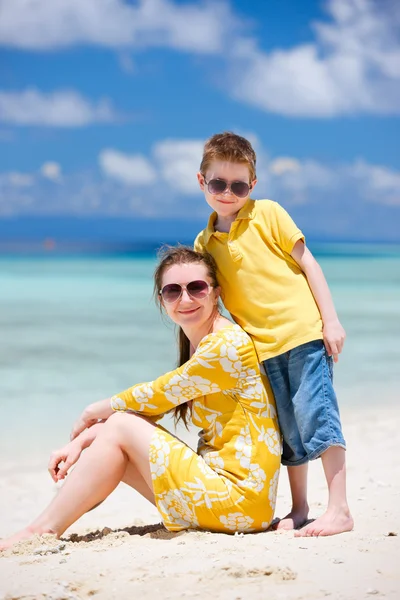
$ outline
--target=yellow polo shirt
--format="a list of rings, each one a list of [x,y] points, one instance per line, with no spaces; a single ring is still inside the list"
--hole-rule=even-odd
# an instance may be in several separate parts
[[[286,211],[276,202],[269,200],[256,200],[249,199],[238,214],[228,233],[218,232],[213,229],[218,213],[212,213],[207,226],[196,238],[195,249],[199,251],[207,250],[216,260],[224,305],[238,324],[252,337],[260,362],[283,353],[304,343],[323,338],[321,316],[304,273],[290,255],[296,242],[305,238]]]

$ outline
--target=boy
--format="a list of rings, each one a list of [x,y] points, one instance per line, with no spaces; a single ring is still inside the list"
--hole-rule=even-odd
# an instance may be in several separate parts
[[[342,433],[338,405],[332,383],[332,361],[337,362],[346,335],[338,319],[327,283],[320,267],[306,246],[304,237],[285,210],[275,202],[269,200],[255,201],[249,197],[256,184],[256,154],[247,139],[229,132],[211,136],[205,145],[198,180],[207,202],[214,211],[210,217],[208,225],[196,238],[195,249],[208,251],[216,259],[224,304],[236,322],[251,335],[260,361],[264,366],[274,393],[283,440],[282,464],[287,465],[292,498],[292,508],[289,514],[279,522],[278,528],[285,529],[301,528],[295,535],[304,536],[331,535],[352,530],[353,524],[346,496],[345,443]],[[324,515],[308,524],[307,483],[308,461],[319,457],[322,461],[329,493],[328,507]]]

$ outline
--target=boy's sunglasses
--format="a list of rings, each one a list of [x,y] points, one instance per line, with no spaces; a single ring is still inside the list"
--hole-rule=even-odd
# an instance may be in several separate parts
[[[215,195],[223,193],[228,187],[232,193],[239,198],[244,198],[249,195],[251,188],[249,184],[243,181],[236,181],[229,184],[228,182],[222,179],[212,179],[207,182],[203,174],[205,185],[206,183],[209,193]]]
[[[177,302],[181,297],[184,289],[191,298],[201,300],[208,296],[211,290],[211,286],[206,281],[200,280],[196,280],[183,285],[175,283],[165,285],[159,292],[164,302],[169,303]]]

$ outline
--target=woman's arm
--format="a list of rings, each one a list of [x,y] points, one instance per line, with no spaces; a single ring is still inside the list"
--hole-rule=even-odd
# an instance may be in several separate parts
[[[123,411],[130,410],[146,416],[157,415],[168,412],[181,404],[186,403],[199,397],[235,387],[238,381],[233,377],[234,369],[228,367],[229,359],[225,355],[221,356],[221,348],[223,344],[225,354],[227,345],[233,345],[232,341],[216,333],[205,337],[189,360],[183,365],[175,370],[165,374],[151,382],[136,385],[116,395],[111,398],[111,407],[117,411]]]
[[[106,421],[114,412],[111,407],[111,399],[105,399],[91,404],[87,406],[73,426],[70,436],[70,440],[73,440],[88,428],[88,431],[97,425],[99,421]],[[90,435],[88,432],[88,439],[90,439]]]
[[[294,246],[291,255],[302,270],[306,276],[307,280],[320,312],[323,324],[323,333],[325,346],[329,355],[333,355],[334,361],[337,362],[338,358],[338,354],[342,351],[346,335],[344,330],[338,318],[330,291],[322,270],[318,263],[303,242],[299,239]]]

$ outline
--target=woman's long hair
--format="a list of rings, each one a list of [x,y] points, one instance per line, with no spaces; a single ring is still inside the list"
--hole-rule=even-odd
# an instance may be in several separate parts
[[[213,288],[218,288],[217,269],[216,264],[212,256],[207,253],[199,253],[189,247],[180,245],[178,246],[163,246],[159,252],[159,262],[154,273],[154,298],[162,311],[162,305],[160,291],[162,287],[162,282],[165,271],[174,265],[189,264],[202,264],[206,267],[207,273]],[[181,327],[178,327],[177,333],[178,349],[178,367],[181,366],[189,360],[190,356],[190,342]],[[188,403],[184,403],[173,409],[174,419],[176,425],[181,419],[187,428],[188,426],[188,419],[192,413]]]

